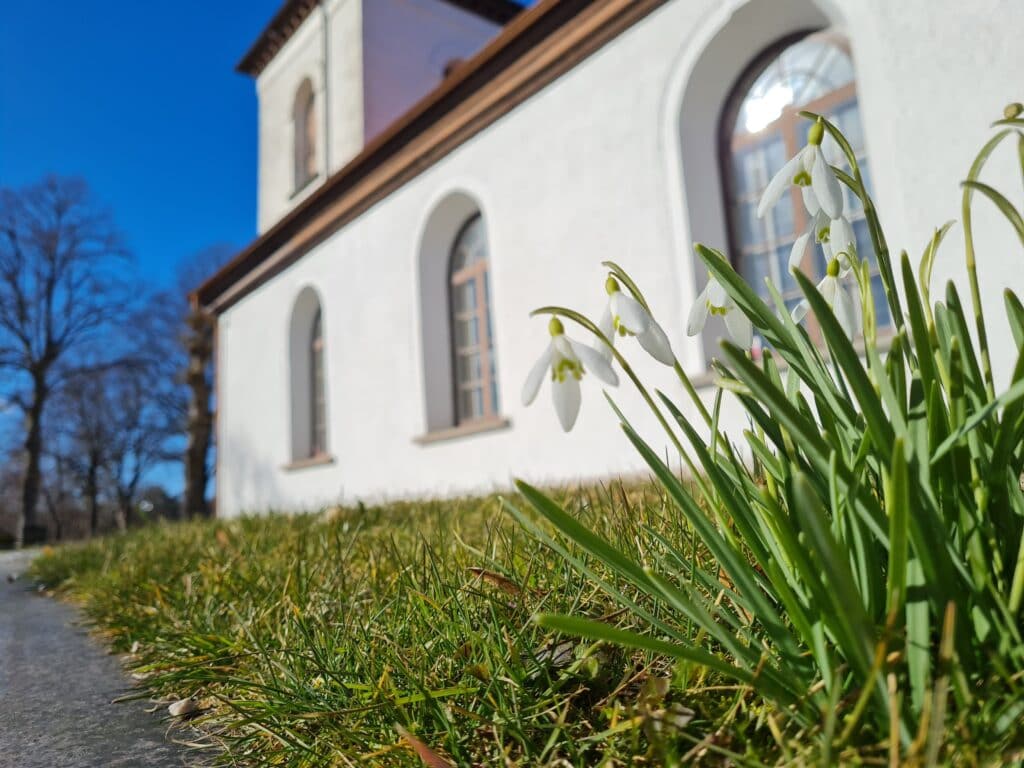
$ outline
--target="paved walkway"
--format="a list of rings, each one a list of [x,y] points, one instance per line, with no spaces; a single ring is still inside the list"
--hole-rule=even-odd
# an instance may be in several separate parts
[[[117,658],[106,653],[77,623],[77,615],[71,607],[53,599],[38,595],[24,577],[10,584],[6,575],[25,571],[32,553],[0,552],[0,768],[116,768],[140,766],[163,768],[186,766],[196,753],[166,740],[165,708],[150,715],[143,700],[113,704],[114,700],[132,686]]]

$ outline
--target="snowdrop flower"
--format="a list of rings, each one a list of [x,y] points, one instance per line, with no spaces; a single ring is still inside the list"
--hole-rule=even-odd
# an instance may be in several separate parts
[[[537,396],[546,371],[550,370],[552,385],[552,394],[555,410],[564,431],[569,432],[576,422],[581,402],[580,381],[586,372],[590,371],[601,381],[611,386],[618,386],[618,377],[605,357],[593,348],[565,337],[563,323],[556,317],[549,321],[550,342],[529,373],[522,392],[522,403],[528,407]]]
[[[859,319],[855,300],[841,281],[840,271],[841,267],[839,259],[833,257],[828,263],[825,276],[816,287],[834,314],[841,327],[848,336],[852,338],[859,329]],[[809,303],[805,298],[794,309],[792,313],[792,319],[798,323],[805,317],[809,309]]]
[[[750,321],[736,305],[736,304],[713,275],[692,306],[688,317],[687,332],[690,337],[701,333],[709,315],[722,316],[728,331],[735,344],[743,349],[749,349],[753,342],[753,329]]]
[[[760,218],[780,200],[791,183],[801,187],[805,205],[813,216],[819,207],[832,220],[842,216],[843,202],[841,187],[821,148],[821,143],[824,137],[824,125],[819,121],[812,125],[808,133],[808,144],[784,165],[768,184],[758,205],[757,214]]]
[[[598,325],[603,334],[614,344],[616,336],[635,336],[643,349],[661,363],[672,367],[676,362],[666,333],[649,312],[640,302],[622,292],[617,279],[609,275],[605,285],[608,296],[608,303]],[[611,353],[610,349],[603,350],[606,359],[610,359]]]

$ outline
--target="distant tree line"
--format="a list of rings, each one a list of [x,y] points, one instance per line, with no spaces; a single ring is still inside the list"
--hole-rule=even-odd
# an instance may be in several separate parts
[[[139,274],[110,213],[95,201],[84,181],[53,176],[21,189],[0,189],[0,441],[0,540],[15,545],[94,534],[110,528],[124,529],[156,516],[192,517],[209,515],[207,496],[212,448],[212,320],[188,301],[188,292],[225,260],[230,250],[220,245],[182,259],[174,286],[154,287]],[[179,462],[185,486],[178,503],[147,481],[155,467]]]

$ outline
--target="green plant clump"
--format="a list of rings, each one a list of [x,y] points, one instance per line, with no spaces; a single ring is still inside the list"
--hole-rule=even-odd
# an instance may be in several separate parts
[[[776,727],[815,737],[823,764],[850,759],[862,745],[882,744],[889,764],[1021,760],[1024,743],[1024,474],[1024,307],[1012,291],[1004,293],[1015,362],[1007,385],[996,386],[975,256],[971,206],[982,197],[999,209],[1024,245],[1024,218],[1006,197],[979,179],[994,150],[1007,139],[1016,143],[1024,176],[1024,123],[1018,110],[1009,110],[963,182],[962,225],[969,295],[966,301],[951,281],[938,300],[931,297],[932,269],[951,222],[935,232],[915,270],[905,251],[894,260],[852,150],[835,125],[809,112],[808,144],[769,185],[761,214],[792,184],[800,186],[815,226],[793,251],[795,265],[812,234],[823,247],[826,275],[817,286],[796,268],[793,273],[807,301],[791,313],[771,284],[774,306],[767,305],[719,252],[696,246],[711,278],[690,318],[691,334],[699,333],[707,316],[722,316],[735,343],[723,340],[713,407],[705,406],[674,356],[666,358],[655,317],[637,286],[619,266],[608,261],[610,309],[599,325],[565,307],[545,307],[536,312],[576,322],[595,336],[653,409],[692,484],[685,484],[612,402],[626,435],[714,561],[695,560],[685,542],[646,525],[639,558],[625,552],[528,484],[518,483],[523,496],[557,532],[507,503],[515,516],[640,622],[644,631],[626,630],[586,616],[545,614],[542,626],[674,657],[684,678],[706,669],[746,687],[771,704]],[[674,367],[691,400],[692,420],[668,394],[649,392],[614,343],[634,334],[647,352]],[[556,410],[569,429],[578,409],[577,390],[590,354],[565,341],[563,324],[552,325],[552,370],[564,357],[581,365],[574,382],[552,377]],[[859,255],[842,211],[842,184],[863,206],[876,260]],[[881,351],[870,273],[877,265],[893,325],[887,352]],[[728,436],[718,427],[724,396],[747,417],[749,430]],[[832,168],[818,147],[829,135],[849,164]],[[615,576],[604,578],[565,546],[569,541]],[[824,342],[817,345],[799,321],[810,312]],[[766,342],[760,360],[750,354],[753,329]],[[541,379],[532,373],[523,399],[532,400]],[[1024,249],[1000,257],[1021,260]],[[616,374],[599,368],[603,381]],[[854,346],[860,328],[864,346]]]

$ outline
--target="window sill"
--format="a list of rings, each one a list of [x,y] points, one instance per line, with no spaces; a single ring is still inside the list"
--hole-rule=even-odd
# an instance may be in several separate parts
[[[289,198],[290,201],[294,200],[310,187],[320,178],[319,172],[310,177],[294,189]]]
[[[428,445],[433,443],[462,438],[477,434],[506,429],[511,426],[511,422],[508,418],[493,417],[464,424],[449,428],[435,430],[413,438],[413,442],[419,445]]]
[[[332,464],[336,461],[332,454],[319,454],[309,457],[295,460],[282,466],[285,471],[295,471],[304,469]]]

